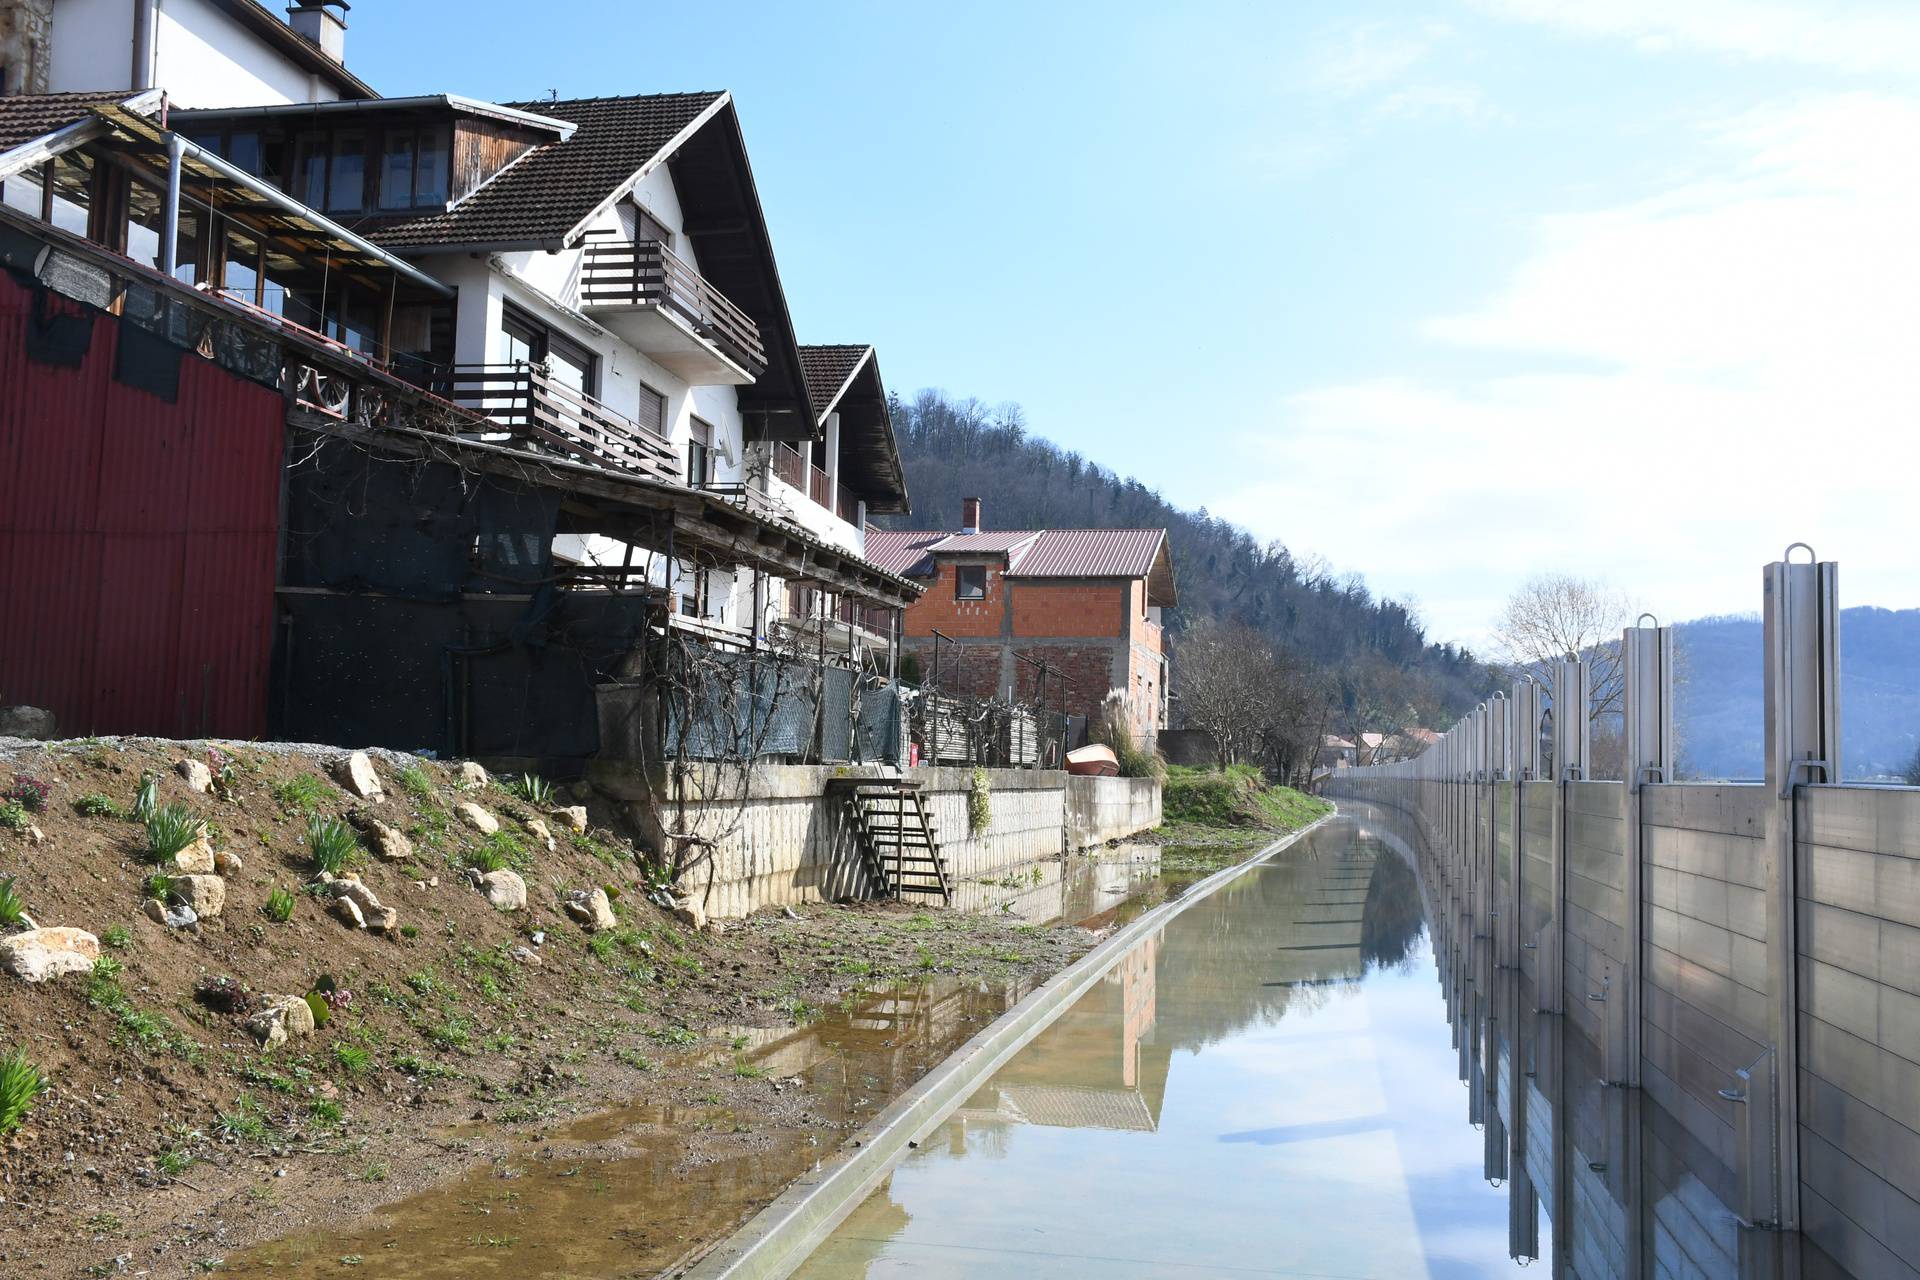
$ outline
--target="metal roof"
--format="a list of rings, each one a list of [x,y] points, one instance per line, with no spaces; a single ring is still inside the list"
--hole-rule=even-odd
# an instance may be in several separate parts
[[[938,555],[1006,555],[1005,577],[1014,578],[1118,578],[1146,580],[1150,605],[1170,607],[1178,601],[1165,529],[1066,529],[1062,530],[992,530],[969,533],[930,531],[868,530],[866,556],[906,576],[929,576],[933,571],[933,558]]]
[[[922,576],[931,571],[931,561],[925,548],[949,535],[943,531],[887,530],[868,528],[865,535],[864,557],[885,571],[905,577]]]

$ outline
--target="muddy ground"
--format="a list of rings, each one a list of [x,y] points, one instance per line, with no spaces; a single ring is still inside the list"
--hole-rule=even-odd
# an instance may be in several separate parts
[[[619,811],[586,796],[592,827],[577,836],[495,782],[468,789],[437,762],[376,755],[385,798],[353,800],[333,780],[338,751],[223,743],[212,763],[233,762],[222,793],[194,794],[174,768],[184,757],[207,761],[206,744],[92,740],[57,744],[0,743],[0,792],[18,773],[48,788],[26,831],[0,828],[0,866],[39,925],[79,926],[102,939],[104,964],[36,986],[0,975],[0,1053],[19,1045],[52,1081],[17,1131],[0,1141],[0,1275],[197,1274],[272,1236],[343,1230],[379,1205],[424,1197],[565,1134],[571,1150],[635,1140],[617,1123],[593,1139],[594,1113],[625,1106],[674,1121],[642,1125],[657,1176],[696,1180],[703,1166],[753,1157],[756,1144],[816,1144],[855,1127],[931,1062],[821,1096],[819,1074],[783,1077],[769,1046],[782,1031],[851,1015],[869,991],[981,992],[961,1021],[982,1020],[1095,943],[1090,931],[873,903],[800,907],[696,932],[650,901]],[[148,919],[145,828],[125,817],[145,772],[158,777],[161,802],[185,804],[208,823],[215,847],[242,857],[220,917],[184,931]],[[312,815],[376,817],[410,836],[414,856],[400,863],[360,856],[358,873],[400,919],[388,937],[347,927],[304,887],[314,875],[303,839]],[[266,1053],[245,1030],[243,1017],[196,1001],[196,985],[215,977],[257,993],[303,993],[329,984],[353,994],[315,1034]],[[460,873],[489,846],[523,871],[529,892],[525,911],[496,912]],[[659,1252],[683,1254],[728,1228],[779,1189],[771,1181],[674,1227]],[[612,894],[619,928],[590,936],[560,908],[566,890],[600,885]],[[482,837],[453,814],[458,801],[474,801],[501,820],[502,836]],[[293,893],[292,917],[277,923],[264,909],[275,888]],[[551,851],[528,825],[546,820],[558,842]]]

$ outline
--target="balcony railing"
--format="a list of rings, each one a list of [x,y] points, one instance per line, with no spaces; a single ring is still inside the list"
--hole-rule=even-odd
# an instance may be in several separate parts
[[[773,462],[773,473],[788,485],[805,493],[813,503],[834,513],[849,523],[857,523],[857,499],[843,488],[836,499],[832,479],[828,472],[814,464],[803,453],[783,443],[776,446]]]
[[[445,393],[449,399],[482,414],[505,431],[575,457],[674,483],[684,483],[684,462],[667,439],[616,412],[599,401],[552,378],[542,367],[518,363],[503,365],[455,365],[450,369]]]
[[[719,347],[756,378],[768,367],[766,350],[754,320],[659,241],[588,243],[581,274],[580,300],[583,307],[659,307],[676,313],[705,339]]]

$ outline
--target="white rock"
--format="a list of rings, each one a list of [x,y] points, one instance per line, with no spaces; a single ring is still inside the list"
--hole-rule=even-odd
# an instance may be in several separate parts
[[[378,858],[384,861],[397,862],[411,860],[414,851],[408,838],[398,829],[376,819],[368,819],[365,825],[365,831]]]
[[[490,775],[484,767],[474,761],[462,761],[458,767],[458,778],[461,785],[468,787],[485,787],[490,781]]]
[[[178,853],[175,857],[170,871],[186,875],[210,875],[216,873],[216,856],[203,827],[196,840]]]
[[[480,806],[470,801],[460,801],[454,807],[459,817],[469,825],[483,834],[493,834],[501,828],[496,817]]]
[[[479,887],[491,906],[500,911],[517,911],[525,908],[527,897],[526,886],[521,876],[514,871],[502,869],[479,876]]]
[[[203,762],[192,759],[181,759],[174,767],[192,792],[204,794],[211,790],[213,783],[213,778],[210,768]]]
[[[515,945],[509,954],[518,962],[529,966],[538,966],[542,964],[541,958],[529,948],[523,945]]]
[[[335,899],[331,905],[332,913],[350,927],[360,929],[366,928],[366,921],[359,906],[352,898],[340,897]]]
[[[355,751],[343,758],[336,766],[338,776],[343,786],[352,794],[363,799],[377,800],[384,796],[382,785],[370,759],[364,751]]]
[[[673,913],[679,920],[696,930],[704,928],[707,922],[706,914],[701,904],[690,896],[674,899]]]
[[[192,874],[172,877],[171,890],[176,902],[190,909],[199,920],[217,918],[223,910],[225,897],[225,882],[221,877],[211,874]]]
[[[0,967],[29,983],[38,983],[68,973],[89,971],[99,956],[99,944],[95,935],[81,929],[65,927],[34,929],[0,938]]]
[[[552,810],[550,816],[576,833],[584,833],[588,826],[588,816],[586,808],[581,804]]]
[[[617,928],[618,921],[604,888],[596,887],[590,891],[577,889],[570,892],[564,904],[567,914],[585,926],[589,932],[600,932]]]
[[[271,1049],[288,1041],[309,1035],[316,1029],[312,1011],[304,998],[297,996],[265,995],[263,1007],[247,1020],[248,1030],[267,1048]]]
[[[525,825],[529,833],[544,844],[547,850],[552,853],[557,847],[556,841],[546,823],[537,818],[527,820]]]
[[[385,932],[398,927],[398,913],[396,909],[382,904],[374,892],[357,877],[350,876],[334,880],[330,886],[336,898],[336,914],[350,924],[376,932]],[[351,911],[340,909],[344,903]]]

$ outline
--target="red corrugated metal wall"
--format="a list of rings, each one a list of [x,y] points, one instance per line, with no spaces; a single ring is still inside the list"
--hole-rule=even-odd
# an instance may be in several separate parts
[[[266,732],[284,413],[280,395],[189,354],[182,360],[177,403],[114,380],[118,320],[98,316],[82,367],[60,367],[29,358],[26,345],[34,298],[32,288],[0,271],[0,705],[24,703],[54,710],[63,734],[259,737]],[[52,298],[52,307],[75,314],[78,305]]]

